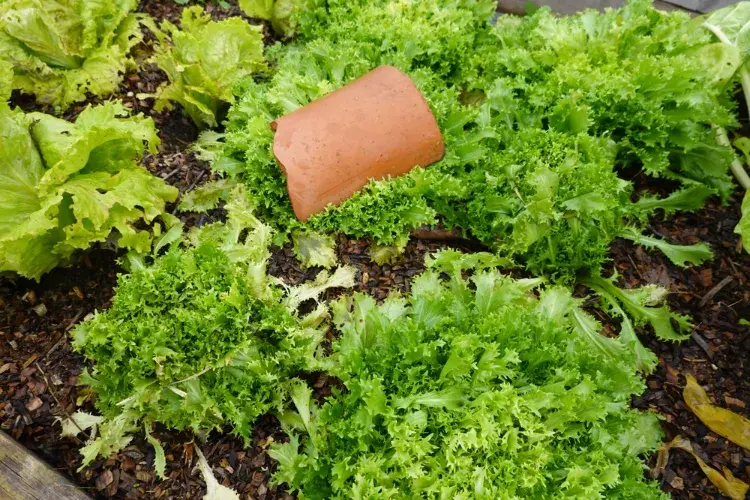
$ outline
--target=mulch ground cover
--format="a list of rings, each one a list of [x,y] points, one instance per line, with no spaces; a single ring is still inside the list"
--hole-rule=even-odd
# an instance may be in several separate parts
[[[285,438],[273,416],[262,417],[256,424],[250,446],[224,432],[203,436],[160,430],[155,433],[166,449],[168,479],[161,481],[154,476],[154,450],[142,439],[136,439],[126,449],[79,471],[81,441],[60,437],[59,418],[78,410],[95,411],[90,395],[76,382],[87,361],[70,349],[69,330],[89,314],[108,307],[119,271],[117,252],[100,248],[83,255],[72,267],[55,269],[40,281],[0,279],[0,428],[97,498],[153,498],[176,499],[202,498],[206,488],[196,468],[195,447],[199,445],[220,481],[238,491],[243,498],[292,498],[281,488],[268,485],[275,465],[265,451],[271,443]],[[669,288],[671,308],[694,319],[695,328],[691,338],[680,344],[657,341],[651,333],[640,331],[641,340],[659,356],[659,366],[647,380],[647,391],[633,400],[633,407],[659,412],[667,440],[680,433],[701,447],[699,454],[714,468],[728,467],[741,481],[750,482],[750,452],[709,431],[687,408],[681,396],[686,373],[692,373],[714,402],[746,416],[750,414],[750,331],[738,323],[740,318],[750,318],[750,256],[744,253],[733,230],[739,219],[741,193],[737,191],[726,207],[714,202],[696,213],[651,221],[652,232],[679,243],[708,242],[715,254],[714,261],[687,270],[673,265],[661,254],[648,252],[625,241],[614,242],[609,272],[616,271],[627,288],[653,283]],[[153,93],[166,76],[147,64],[139,72],[127,75],[117,96],[133,110],[154,117],[163,143],[158,154],[144,158],[147,169],[184,192],[212,178],[210,168],[187,151],[198,132],[179,109],[155,114],[150,108],[154,101],[141,95]],[[369,261],[367,241],[339,237],[338,259],[359,269],[357,289],[382,300],[392,289],[408,290],[410,278],[422,271],[425,254],[447,247],[477,251],[478,245],[450,233],[424,231],[416,235],[396,264],[379,266]],[[722,498],[690,456],[682,451],[674,451],[660,480],[663,489],[678,499]],[[317,269],[302,270],[288,247],[275,249],[269,271],[292,284],[315,276]],[[171,2],[143,1],[139,9],[159,19],[178,20],[181,7]],[[223,216],[221,209],[206,215],[181,215],[187,225],[201,225]],[[331,382],[321,373],[309,375],[320,399],[328,395]],[[239,14],[238,9],[206,5],[216,19]],[[27,96],[14,95],[12,103],[26,110],[39,110]],[[609,329],[617,326],[601,313],[599,318]],[[137,48],[142,59],[148,56],[147,45]],[[71,119],[83,108],[83,104],[65,115]]]

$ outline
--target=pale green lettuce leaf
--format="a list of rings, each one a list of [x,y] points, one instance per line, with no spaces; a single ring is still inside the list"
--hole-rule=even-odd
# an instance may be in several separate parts
[[[614,360],[624,352],[624,348],[621,342],[617,339],[607,337],[601,334],[601,324],[595,320],[593,316],[578,308],[572,311],[572,318],[574,319],[575,331],[578,335],[593,347],[605,354],[611,359]]]
[[[127,69],[135,64],[129,54],[132,48],[142,40],[140,25],[143,16],[129,13],[138,6],[135,0],[104,2],[97,0],[7,0],[0,5],[0,59],[11,65],[14,73],[12,87],[35,96],[38,102],[51,105],[58,109],[65,109],[74,103],[85,100],[87,95],[106,96],[116,91]]]
[[[163,480],[166,479],[165,471],[166,465],[166,461],[164,449],[160,442],[151,434],[151,430],[149,425],[146,425],[144,433],[147,441],[154,449],[155,454],[154,463],[154,469],[158,477]]]
[[[656,209],[662,209],[668,215],[678,211],[685,211],[696,210],[702,207],[710,196],[715,195],[715,190],[700,184],[690,185],[682,189],[678,190],[663,198],[651,196],[642,196],[635,205],[635,209],[648,213],[652,213]]]
[[[305,9],[304,0],[239,0],[239,7],[250,17],[254,17],[270,21],[273,28],[276,33],[284,37],[289,37],[293,35],[295,31],[297,22],[295,18],[298,10]]]
[[[634,289],[623,289],[614,284],[614,279],[607,279],[600,277],[588,277],[581,280],[582,282],[600,294],[611,303],[614,304],[616,312],[620,315],[619,304],[621,304],[625,311],[632,316],[638,326],[650,324],[659,339],[669,341],[681,341],[689,337],[693,327],[690,317],[673,312],[665,301],[667,290],[655,285],[648,285]],[[673,325],[673,321],[677,325],[677,329]]]
[[[138,227],[142,221],[151,225],[159,216],[167,217],[164,204],[175,200],[178,191],[143,169],[138,163],[143,154],[145,140],[154,152],[159,139],[152,120],[141,116],[129,117],[121,104],[106,103],[97,107],[85,109],[73,124],[38,112],[26,115],[18,111],[11,113],[4,104],[0,112],[0,133],[8,147],[0,151],[0,160],[5,155],[0,175],[0,230],[0,271],[10,271],[36,279],[56,266],[64,263],[76,252],[113,236],[121,247],[144,251],[151,247],[151,233]]]
[[[44,165],[31,136],[27,131],[33,122],[20,111],[11,111],[3,102],[0,106],[0,137],[2,144],[0,151],[0,206],[0,234],[5,233],[17,226],[19,219],[25,218],[41,208],[41,203],[37,191],[37,187],[45,171]]]
[[[318,266],[328,268],[335,266],[338,260],[335,251],[336,241],[331,235],[310,231],[297,230],[292,232],[293,248],[296,256],[300,261],[304,267],[309,267]]]
[[[704,262],[713,259],[713,253],[708,245],[704,243],[700,243],[692,245],[682,245],[670,244],[664,240],[644,235],[639,231],[631,227],[624,229],[618,236],[648,248],[656,248],[660,250],[675,264],[682,267],[686,267],[688,263],[695,265],[700,265]]]
[[[181,198],[178,209],[184,212],[193,212],[204,213],[217,207],[220,201],[228,199],[232,190],[236,187],[237,183],[228,179],[217,179],[206,183],[192,190],[185,193]]]
[[[741,219],[735,228],[734,233],[741,235],[743,247],[750,254],[750,191],[747,191],[744,196],[741,208]]]
[[[371,260],[379,265],[388,264],[393,264],[404,252],[406,244],[406,240],[402,242],[397,242],[392,245],[381,245],[376,243],[370,244],[369,251]]]
[[[91,434],[95,436],[97,427],[104,419],[104,417],[95,415],[79,410],[68,417],[60,419],[62,427],[61,437],[75,437],[82,432],[86,432],[87,430],[91,430]]]
[[[256,73],[264,71],[266,67],[263,51],[263,39],[260,27],[251,25],[242,19],[235,17],[220,21],[212,21],[199,5],[183,9],[180,29],[167,21],[162,25],[163,35],[152,60],[166,73],[169,80],[157,90],[155,110],[171,107],[173,101],[179,103],[199,128],[214,127],[219,123],[228,104],[234,100],[233,88],[239,81]]]
[[[342,266],[335,269],[332,275],[325,269],[318,274],[313,282],[305,283],[288,289],[288,294],[285,300],[285,305],[290,311],[294,311],[301,304],[305,301],[310,299],[319,300],[319,296],[325,291],[330,288],[350,288],[354,286],[355,282],[356,269],[352,266]]]
[[[0,58],[0,102],[1,100],[3,105],[9,99],[12,89],[13,74],[13,70],[11,66],[7,62]]]
[[[745,56],[750,55],[750,2],[743,1],[714,11],[708,15],[703,17],[704,25],[720,37],[722,42],[726,43],[728,42],[742,51]]]

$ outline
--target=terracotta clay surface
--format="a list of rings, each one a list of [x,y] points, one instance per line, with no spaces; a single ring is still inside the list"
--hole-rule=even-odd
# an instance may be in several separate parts
[[[287,178],[287,187],[296,217],[304,221],[311,215],[321,211],[329,204],[338,204],[366,185],[371,178],[377,180],[404,174],[417,165],[426,166],[440,160],[444,154],[444,143],[436,121],[426,101],[409,77],[394,67],[380,66],[351,83],[328,95],[274,121],[271,125],[276,132],[273,147],[274,154]]]

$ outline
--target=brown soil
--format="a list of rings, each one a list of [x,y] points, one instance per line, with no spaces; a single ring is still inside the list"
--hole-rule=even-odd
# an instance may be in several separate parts
[[[708,242],[715,254],[714,260],[699,267],[683,269],[670,264],[664,256],[657,253],[647,253],[624,242],[614,246],[615,265],[628,287],[648,283],[657,283],[673,291],[668,300],[672,308],[693,318],[695,326],[692,338],[680,344],[661,342],[647,334],[642,336],[643,342],[659,356],[659,367],[647,380],[648,390],[643,396],[634,400],[634,407],[658,411],[664,418],[662,423],[668,440],[680,433],[700,447],[699,454],[710,465],[720,470],[726,465],[740,480],[750,483],[750,452],[709,431],[687,408],[682,397],[686,373],[691,373],[706,390],[714,403],[746,416],[750,416],[750,328],[738,324],[741,318],[750,319],[750,256],[741,249],[738,235],[732,232],[739,219],[741,194],[737,191],[731,204],[725,208],[714,202],[697,213],[674,216],[670,220],[654,219],[652,225],[653,231],[679,243]],[[684,451],[672,451],[668,466],[661,480],[663,489],[672,493],[675,499],[722,498],[698,467],[694,459]]]
[[[167,454],[167,480],[154,478],[153,449],[140,438],[112,457],[99,460],[79,472],[81,442],[60,436],[58,418],[77,410],[94,411],[93,403],[76,381],[88,363],[71,349],[67,332],[90,313],[107,308],[120,270],[115,252],[99,249],[89,252],[71,267],[55,269],[40,281],[0,279],[0,306],[6,314],[0,315],[0,427],[97,498],[182,499],[201,498],[206,488],[196,468],[195,447],[199,445],[220,481],[241,493],[242,498],[291,498],[284,491],[268,484],[275,465],[265,452],[270,443],[284,438],[277,421],[268,415],[257,422],[250,447],[227,434],[212,433],[205,442],[191,434],[156,430]],[[648,332],[641,332],[642,341],[659,355],[659,368],[647,378],[648,390],[632,402],[636,408],[654,410],[663,416],[663,427],[668,440],[680,433],[700,447],[700,455],[714,468],[728,467],[738,478],[750,483],[750,453],[709,431],[686,407],[681,396],[685,373],[693,373],[715,403],[750,416],[750,336],[748,327],[739,326],[739,318],[750,319],[750,256],[742,251],[733,230],[739,218],[739,191],[725,208],[715,203],[696,213],[652,221],[653,232],[680,243],[709,242],[715,253],[715,260],[697,268],[679,269],[660,255],[618,240],[612,247],[613,267],[621,276],[621,284],[628,288],[654,282],[673,290],[668,300],[674,309],[693,318],[696,326],[693,338],[679,345],[658,341]],[[186,150],[197,135],[197,130],[178,109],[154,114],[151,99],[138,99],[138,94],[153,93],[165,76],[151,65],[138,72],[126,77],[119,96],[132,109],[154,117],[162,139],[159,153],[143,160],[149,170],[184,192],[211,178],[209,167]],[[357,289],[382,300],[393,287],[407,292],[410,278],[422,271],[424,255],[449,245],[476,248],[462,240],[434,241],[414,238],[401,259],[394,265],[379,266],[369,261],[367,242],[340,237],[337,251],[341,261],[359,268]],[[722,498],[688,454],[674,450],[661,480],[662,488],[678,499]],[[301,270],[289,247],[275,250],[269,271],[293,284],[314,276],[316,270]],[[172,2],[143,1],[140,9],[160,19],[178,20],[181,8]],[[185,223],[199,225],[221,214],[220,210],[211,216],[184,216]],[[213,17],[220,18],[237,13],[236,7],[227,10],[209,3]],[[27,110],[38,109],[28,97],[14,95],[13,103]],[[314,375],[320,396],[328,395],[326,375]],[[139,58],[147,58],[147,47],[140,47]],[[71,119],[81,110],[80,106],[65,115]]]

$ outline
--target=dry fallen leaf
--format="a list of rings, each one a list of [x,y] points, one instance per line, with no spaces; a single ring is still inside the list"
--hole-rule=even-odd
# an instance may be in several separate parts
[[[711,482],[723,495],[727,496],[733,500],[744,500],[747,492],[750,486],[742,481],[734,477],[731,471],[725,467],[723,468],[724,474],[706,464],[693,450],[690,441],[681,436],[676,436],[671,442],[663,445],[659,451],[660,463],[661,457],[665,457],[663,461],[665,464],[667,460],[666,456],[670,448],[679,448],[691,454],[696,460],[703,471]]]
[[[655,479],[656,478],[661,476],[664,472],[668,463],[669,457],[669,450],[671,446],[671,443],[663,445],[658,451],[656,463],[655,467],[651,471],[651,477]]]
[[[738,445],[750,450],[750,420],[729,410],[713,405],[705,391],[691,374],[686,375],[687,382],[683,392],[683,396],[688,407],[709,429]]]

